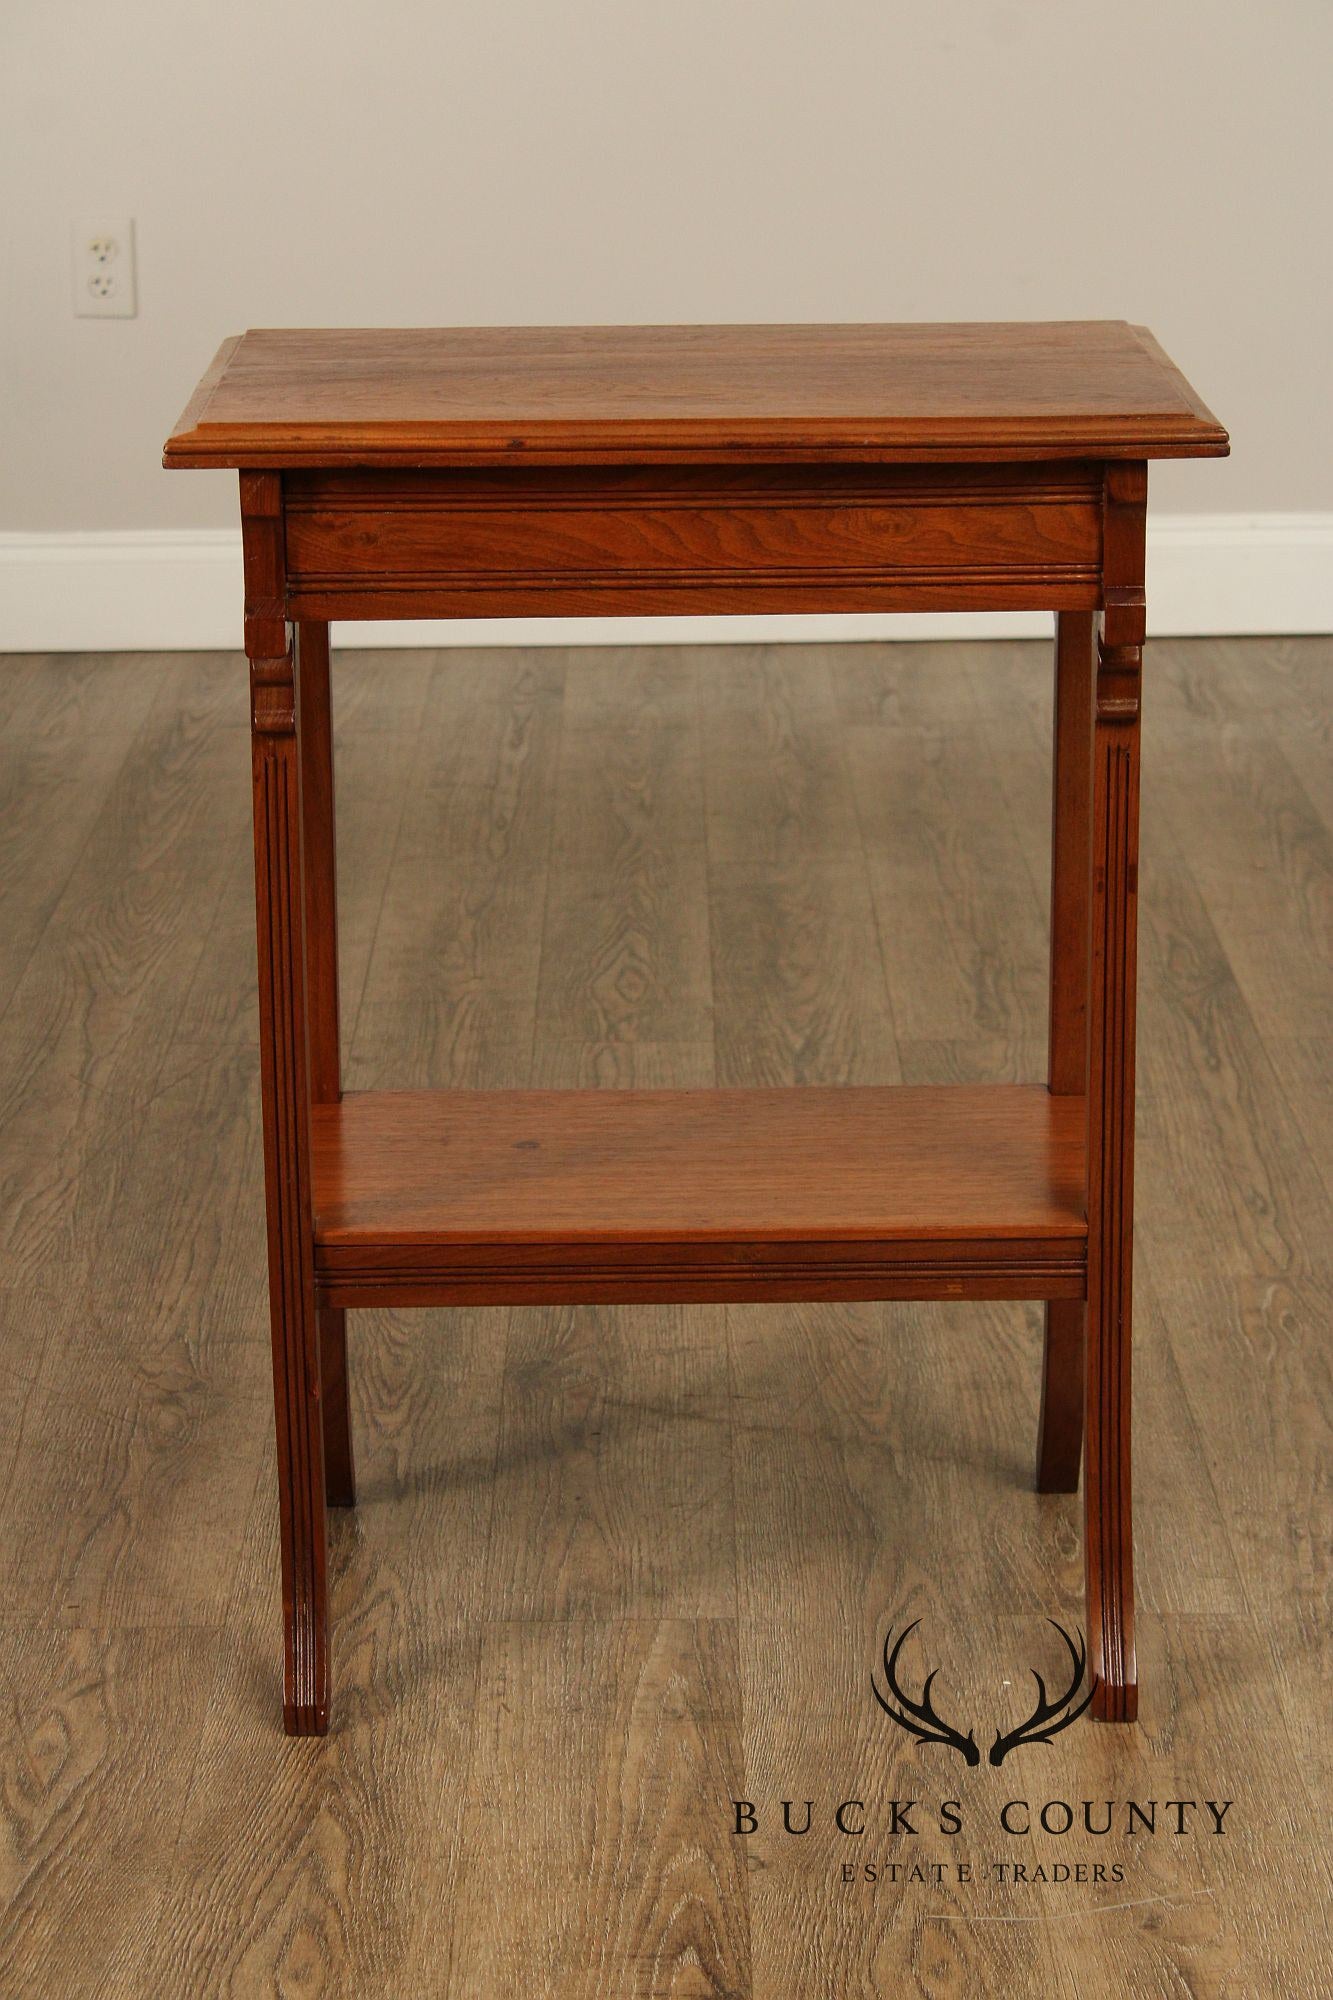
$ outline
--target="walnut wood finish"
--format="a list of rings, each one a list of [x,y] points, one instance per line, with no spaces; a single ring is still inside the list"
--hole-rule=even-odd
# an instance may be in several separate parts
[[[1064,612],[1057,616],[1053,721],[1053,800],[1051,857],[1050,981],[1048,1077],[1053,1095],[1084,1097],[1087,1087],[1091,774],[1092,760],[1093,619],[1089,614]],[[1037,1490],[1074,1492],[1078,1485],[1083,1433],[1085,1306],[1083,1301],[1050,1301],[1046,1307],[1041,1400],[1038,1433]]]
[[[1085,1283],[1084,1104],[1031,1086],[784,1090],[354,1093],[312,1114],[318,1296],[345,1305],[925,1297],[1082,1297]]]
[[[285,621],[280,480],[274,474],[242,475],[247,647],[251,682],[261,1073],[284,1616],[284,1720],[289,1734],[323,1734],[329,1713],[326,1500],[321,1398],[320,1332],[315,1307],[309,1128],[311,1093],[304,936],[303,816],[298,684],[293,630]]]
[[[1076,460],[1025,465],[662,467],[291,473],[285,481],[289,604],[295,615],[319,618],[732,612],[1096,606],[1100,592],[1102,468]]]
[[[1077,1482],[1083,1376],[1088,1623],[1097,1715],[1127,1721],[1136,1708],[1128,1451],[1137,779],[1147,459],[1224,454],[1227,436],[1147,334],[1121,322],[1033,326],[558,329],[249,333],[223,348],[166,447],[167,465],[240,466],[252,676],[265,1148],[283,1546],[287,1727],[320,1731],[328,1719],[325,1503],[353,1497],[344,1312],[352,1304],[1032,1297],[1049,1302],[1037,1483],[1061,1491]],[[479,1097],[340,1093],[328,627],[330,617],[907,608],[1043,605],[1058,611],[1049,1089],[556,1093]],[[1100,611],[1094,718],[1092,621]]]
[[[166,464],[202,467],[514,464],[516,457],[559,464],[773,461],[967,461],[1222,455],[1227,435],[1146,331],[1122,322],[250,331],[220,355],[165,446]]]

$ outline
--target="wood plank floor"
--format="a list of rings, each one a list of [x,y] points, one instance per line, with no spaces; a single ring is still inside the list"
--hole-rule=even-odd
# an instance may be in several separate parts
[[[0,662],[0,1675],[0,1992],[35,1996],[598,1996],[1314,1996],[1328,1993],[1330,1353],[1333,1271],[1333,643],[1247,640],[1153,645],[1145,722],[1136,1447],[1143,1701],[1136,1731],[1087,1722],[992,1769],[982,1731],[1018,1719],[1053,1617],[1081,1620],[1079,1501],[1031,1493],[1041,1324],[1025,1306],[652,1307],[354,1314],[351,1324],[360,1508],[333,1523],[336,1728],[323,1744],[279,1733],[276,1532],[255,1068],[246,691],[237,657],[28,657]],[[1040,1078],[1044,1054],[1049,649],[1023,644],[350,654],[336,663],[347,1086],[687,1086]],[[1224,1834],[1000,1832],[1007,1800],[1160,1801],[1232,1799]],[[984,1744],[979,1770],[894,1731],[869,1695],[886,1629],[920,1618],[911,1669]],[[867,1834],[838,1835],[832,1808],[864,1799]],[[891,1833],[891,1800],[915,1800],[916,1837]],[[735,1838],[732,1799],[756,1802],[758,1831]],[[1105,1881],[1037,1877],[1098,1862]],[[961,1801],[962,1831],[939,1830],[942,1800]]]

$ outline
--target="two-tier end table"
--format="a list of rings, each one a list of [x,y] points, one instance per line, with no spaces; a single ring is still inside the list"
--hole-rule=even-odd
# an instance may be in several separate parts
[[[285,1723],[291,1733],[323,1733],[330,1713],[325,1509],[354,1501],[344,1317],[352,1307],[663,1301],[1030,1299],[1047,1302],[1037,1487],[1074,1491],[1086,1428],[1085,1552],[1093,1713],[1121,1722],[1135,1717],[1129,1431],[1137,824],[1147,459],[1224,455],[1227,435],[1144,329],[1100,323],[250,332],[224,344],[164,448],[167,467],[239,468],[252,717],[262,1093],[285,1633]],[[915,610],[1048,608],[1056,614],[1049,1074],[1045,1084],[844,1089],[341,1093],[328,624],[330,619]]]

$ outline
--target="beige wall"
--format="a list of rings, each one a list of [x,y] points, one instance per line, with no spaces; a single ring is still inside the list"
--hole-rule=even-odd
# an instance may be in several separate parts
[[[1331,0],[821,0],[208,0],[4,0],[0,8],[0,150],[7,215],[0,529],[50,530],[229,524],[235,517],[231,476],[166,476],[156,467],[160,440],[222,334],[253,324],[1114,317],[1148,322],[1234,432],[1231,464],[1164,468],[1154,487],[1158,504],[1178,511],[1309,510],[1333,507],[1328,257]],[[141,313],[135,321],[74,320],[69,307],[69,220],[98,211],[137,218]]]

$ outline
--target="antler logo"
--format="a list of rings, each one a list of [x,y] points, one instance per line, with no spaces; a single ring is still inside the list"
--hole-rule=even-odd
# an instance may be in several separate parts
[[[905,1642],[921,1621],[917,1620],[905,1628],[894,1644],[892,1630],[884,1638],[883,1673],[887,1694],[882,1692],[873,1674],[871,1684],[875,1700],[893,1722],[923,1743],[939,1744],[957,1751],[969,1767],[980,1764],[980,1752],[972,1729],[964,1735],[935,1711],[931,1692],[939,1670],[933,1668],[926,1677],[919,1700],[913,1700],[902,1687],[898,1675],[898,1661]],[[1073,1675],[1065,1693],[1051,1700],[1042,1676],[1031,1668],[1038,1698],[1030,1717],[1009,1732],[997,1731],[989,1753],[989,1764],[998,1767],[1012,1750],[1025,1743],[1048,1743],[1082,1713],[1092,1699],[1092,1688],[1074,1705],[1086,1669],[1086,1649],[1081,1631],[1077,1644],[1056,1620],[1047,1619],[1068,1650]]]
[[[1053,1737],[1075,1720],[1092,1701],[1092,1686],[1075,1706],[1074,1699],[1083,1681],[1086,1664],[1086,1650],[1082,1631],[1076,1644],[1064,1628],[1053,1619],[1046,1620],[1060,1636],[1070,1656],[1072,1677],[1064,1694],[1053,1701],[1049,1699],[1043,1677],[1034,1669],[1029,1670],[1036,1685],[1038,1698],[1031,1715],[1015,1729],[1007,1733],[997,1733],[989,1755],[990,1764],[998,1766],[1012,1749],[1027,1743],[1049,1743]]]
[[[919,1619],[905,1629],[890,1652],[891,1631],[886,1635],[884,1649],[884,1676],[892,1701],[882,1694],[872,1674],[872,1691],[877,1702],[897,1725],[922,1742],[942,1744],[957,1750],[970,1767],[980,1763],[980,1753],[972,1730],[964,1737],[935,1712],[931,1702],[931,1689],[939,1671],[935,1668],[927,1675],[920,1701],[913,1701],[901,1687],[897,1678],[898,1658],[907,1639],[919,1624]]]

